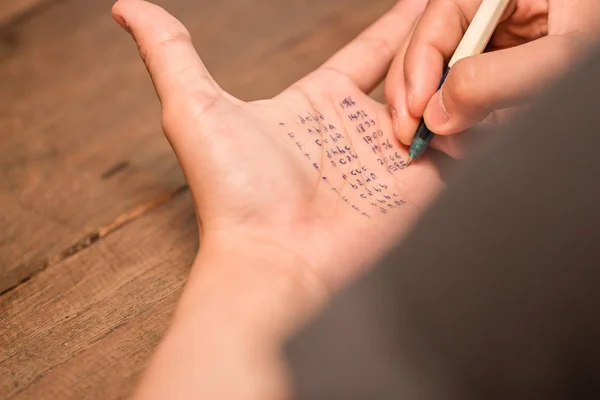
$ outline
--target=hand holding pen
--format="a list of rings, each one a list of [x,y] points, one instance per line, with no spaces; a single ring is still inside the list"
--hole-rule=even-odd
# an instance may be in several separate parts
[[[392,64],[385,85],[386,99],[392,110],[396,135],[402,143],[409,147],[422,120],[428,129],[438,135],[449,135],[461,132],[503,109],[521,106],[545,84],[573,63],[597,34],[600,24],[600,3],[596,0],[581,0],[577,2],[566,0],[430,0],[403,52],[399,53]],[[467,40],[466,32],[477,12],[485,7],[506,6],[494,26],[493,33],[483,54],[471,53],[452,66],[444,82],[443,76],[460,43],[467,42],[472,43],[473,38]],[[484,29],[475,29],[474,37],[483,38]]]

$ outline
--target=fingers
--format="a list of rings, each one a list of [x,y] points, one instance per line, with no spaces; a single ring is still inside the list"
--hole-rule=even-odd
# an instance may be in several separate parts
[[[190,36],[186,28],[176,19],[161,8],[157,6],[141,0],[118,0],[113,7],[113,16],[120,25],[131,33],[138,46],[140,54],[146,65],[163,107],[167,107],[173,103],[178,104],[185,102],[190,98],[205,104],[210,104],[222,92],[210,76],[193,47]]]
[[[468,26],[468,22],[474,15],[480,2],[476,0],[430,0],[416,26],[404,53],[400,53],[393,63],[386,79],[385,88],[387,102],[393,110],[393,117],[397,116],[395,127],[395,134],[403,144],[409,145],[424,111],[428,101],[438,88],[444,69],[445,64],[456,48]]]
[[[491,111],[520,105],[540,90],[542,86],[570,65],[581,51],[578,39],[570,34],[565,36],[548,36],[517,47],[466,58],[455,64],[441,89],[430,100],[425,109],[424,116],[427,126],[436,133],[441,135],[461,132],[487,117]]]
[[[424,9],[427,0],[400,0],[397,5],[326,62],[321,68],[334,70],[348,76],[363,92],[369,92],[383,79],[392,60],[408,37],[412,29],[412,23]]]
[[[421,119],[413,116],[408,110],[404,72],[404,58],[409,42],[407,39],[403,47],[394,59],[391,65],[386,78],[384,87],[386,100],[391,110],[393,126],[393,130],[397,138],[405,145],[410,145],[410,141],[416,130]],[[416,27],[416,20],[412,30]]]
[[[426,105],[438,88],[442,77],[445,65],[455,50],[481,2],[476,0],[431,0],[420,21],[412,37],[405,56],[404,67],[404,72],[408,110],[414,117],[421,117]]]

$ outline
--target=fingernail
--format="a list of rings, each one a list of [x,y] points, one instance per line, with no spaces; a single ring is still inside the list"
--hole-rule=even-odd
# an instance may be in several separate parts
[[[399,120],[397,112],[393,107],[391,110],[393,126],[393,130],[397,136],[398,133],[399,125]]]
[[[427,121],[429,125],[438,127],[446,124],[450,119],[450,114],[448,113],[443,101],[442,91],[440,89],[440,92],[434,96],[438,96],[437,101],[431,102],[432,106],[427,110]]]
[[[115,14],[114,17],[114,18],[119,25],[125,30],[129,33],[131,33],[130,27],[129,26],[126,20],[120,15]]]

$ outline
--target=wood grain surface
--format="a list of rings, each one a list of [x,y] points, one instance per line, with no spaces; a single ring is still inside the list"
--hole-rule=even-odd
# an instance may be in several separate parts
[[[161,131],[159,102],[132,40],[110,19],[111,0],[61,0],[35,7],[0,32],[0,294],[0,399],[87,398],[117,399],[126,397],[164,330],[197,248],[195,218],[183,177],[174,156]],[[158,2],[186,24],[206,65],[222,87],[245,100],[272,96],[317,66],[393,5],[394,0],[316,0],[294,1],[266,0],[166,0]],[[15,1],[27,10],[35,1]],[[9,9],[3,1],[0,11],[0,25],[3,11]]]
[[[51,6],[52,3],[60,0],[3,0],[0,3],[0,27],[6,24],[8,24],[20,18],[24,18],[30,13],[40,12],[44,6]]]

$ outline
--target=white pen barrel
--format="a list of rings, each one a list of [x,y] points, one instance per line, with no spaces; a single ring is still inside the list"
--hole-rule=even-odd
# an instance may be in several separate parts
[[[511,0],[483,0],[477,12],[464,35],[459,45],[453,55],[448,65],[450,68],[461,59],[482,53],[487,45],[503,14]]]

